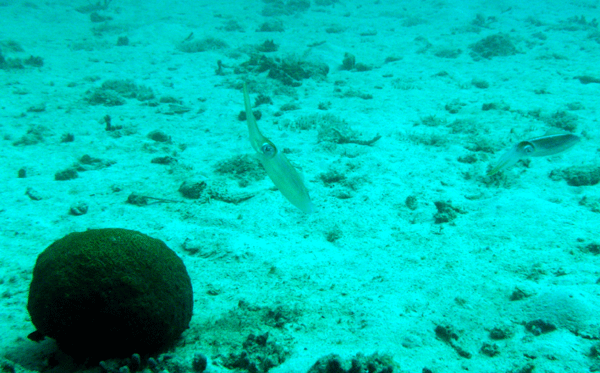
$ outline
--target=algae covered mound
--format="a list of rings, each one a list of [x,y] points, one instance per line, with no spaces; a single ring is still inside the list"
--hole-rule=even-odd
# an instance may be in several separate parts
[[[133,353],[149,353],[157,351],[175,341],[188,326],[192,315],[193,299],[191,282],[182,260],[160,240],[148,236],[136,231],[111,228],[72,233],[56,241],[40,254],[37,259],[30,288],[27,308],[37,331],[33,334],[37,337],[46,336],[55,339],[62,350],[74,356],[97,358],[129,356]]]

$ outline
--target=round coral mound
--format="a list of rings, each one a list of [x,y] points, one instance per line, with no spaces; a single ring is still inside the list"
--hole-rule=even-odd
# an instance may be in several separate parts
[[[123,229],[95,229],[84,232],[72,233],[54,242],[39,255],[33,273],[27,308],[37,331],[32,334],[54,338],[64,352],[76,356],[92,358],[108,358],[156,352],[174,342],[188,326],[192,315],[193,299],[191,282],[182,260],[161,241],[135,231]]]

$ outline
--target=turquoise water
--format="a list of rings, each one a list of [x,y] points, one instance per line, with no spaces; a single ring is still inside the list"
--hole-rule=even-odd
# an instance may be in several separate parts
[[[598,369],[599,219],[598,107],[600,40],[598,1],[549,2],[357,1],[312,0],[203,2],[71,1],[26,2],[0,0],[0,149],[2,247],[0,251],[0,321],[5,332],[0,341],[0,358],[15,369],[69,371],[102,369],[61,355],[54,340],[30,341],[26,336],[36,330],[27,312],[28,290],[37,256],[52,243],[70,233],[95,228],[128,228],[162,240],[184,261],[194,290],[194,312],[189,327],[167,355],[155,354],[156,368],[143,356],[143,369],[191,371],[199,353],[208,358],[208,371],[253,370],[235,359],[247,352],[262,372],[307,372],[323,355],[339,354],[344,372],[358,352],[398,372],[582,372]],[[543,149],[554,134],[577,139],[554,154],[510,158],[510,166],[488,176],[505,154],[525,140]],[[262,138],[248,132],[242,88],[245,83]],[[261,156],[265,137],[289,163],[272,163]],[[124,360],[108,360],[116,370],[128,363]],[[302,184],[310,197],[296,193]]]

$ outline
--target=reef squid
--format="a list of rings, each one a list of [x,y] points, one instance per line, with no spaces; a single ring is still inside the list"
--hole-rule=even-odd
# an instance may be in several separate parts
[[[265,137],[260,131],[253,113],[247,88],[245,82],[243,88],[246,118],[249,132],[250,142],[266,172],[275,185],[286,199],[303,212],[308,214],[314,212],[314,206],[310,198],[308,190],[304,184],[302,177],[296,169],[291,164],[282,152],[277,147],[274,143]]]
[[[529,157],[537,157],[554,155],[569,149],[580,141],[580,137],[569,133],[562,133],[548,132],[545,135],[520,142],[503,155],[492,169],[488,171],[487,176],[493,175],[512,166],[522,159]]]

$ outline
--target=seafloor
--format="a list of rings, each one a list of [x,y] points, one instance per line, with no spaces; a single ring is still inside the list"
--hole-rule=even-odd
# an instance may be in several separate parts
[[[191,371],[196,353],[209,357],[208,371],[306,373],[320,357],[333,353],[348,361],[357,354],[377,355],[397,372],[583,372],[600,370],[600,196],[599,127],[600,91],[600,1],[350,1],[346,0],[204,1],[0,1],[0,123],[1,231],[0,266],[0,358],[3,372],[26,371],[63,372],[98,368],[78,364],[57,352],[53,341],[32,342],[26,336],[35,330],[25,309],[36,256],[54,241],[74,231],[109,227],[133,229],[162,240],[184,260],[194,288],[194,314],[189,328],[166,356],[155,356],[160,370],[175,373]],[[245,121],[240,120],[243,81],[248,83],[252,100],[261,100],[259,127],[302,172],[316,209],[306,216],[283,198],[254,158]],[[493,176],[485,175],[499,157],[518,142],[558,131],[577,134],[582,140],[570,151],[549,157],[530,157]],[[237,355],[259,362],[269,359],[276,366],[232,364]],[[268,333],[268,342],[247,352],[250,340]],[[197,186],[198,195],[181,193],[182,184]]]

